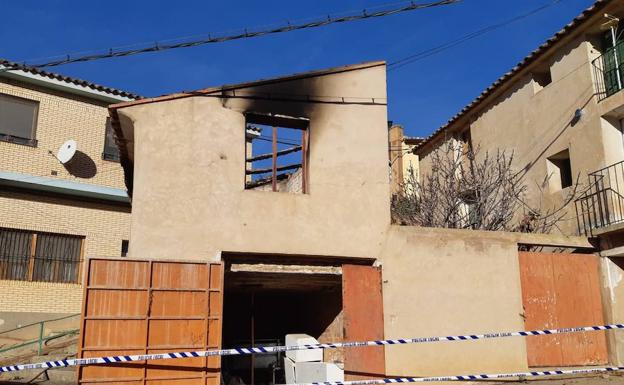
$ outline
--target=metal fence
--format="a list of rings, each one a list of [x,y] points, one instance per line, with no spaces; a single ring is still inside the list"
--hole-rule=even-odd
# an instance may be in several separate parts
[[[594,235],[594,230],[624,222],[624,161],[622,161],[588,174],[590,189],[575,201],[575,206],[577,217],[579,233],[588,236]]]
[[[605,53],[592,61],[596,81],[599,101],[603,100],[624,88],[624,41],[620,41],[615,47],[608,48]]]
[[[55,342],[64,338],[69,338],[75,336],[79,333],[79,323],[81,314],[73,314],[68,316],[36,322],[0,332],[0,357],[5,358],[11,356],[15,352],[18,354],[23,354],[28,351],[36,352],[39,355],[43,354],[46,347],[51,347]]]

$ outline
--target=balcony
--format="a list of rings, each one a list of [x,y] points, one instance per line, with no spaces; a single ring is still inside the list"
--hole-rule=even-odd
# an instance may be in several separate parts
[[[583,234],[586,236],[594,236],[604,233],[609,232],[610,228],[614,230],[624,226],[624,161],[622,161],[588,174],[589,184],[588,190],[580,197],[575,202],[576,213],[578,224],[579,234]]]
[[[593,60],[592,64],[594,69],[595,77],[597,83],[598,99],[599,102],[618,92],[624,88],[624,39],[609,49],[603,55]]]

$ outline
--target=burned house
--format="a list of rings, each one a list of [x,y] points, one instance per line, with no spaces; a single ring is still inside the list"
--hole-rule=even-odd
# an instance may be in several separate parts
[[[82,357],[212,349],[227,347],[284,345],[286,334],[305,333],[323,342],[348,341],[516,330],[539,326],[555,327],[604,322],[597,266],[598,261],[587,238],[496,232],[431,229],[391,225],[385,62],[372,62],[247,83],[230,85],[117,104],[110,111],[133,208],[129,257],[124,259],[92,258],[87,262],[80,353]],[[459,343],[350,348],[324,352],[323,361],[341,364],[347,378],[527,370],[528,366],[597,364],[618,361],[620,344],[604,332],[595,332],[574,343],[556,336],[530,341],[519,338]],[[248,384],[279,384],[284,369],[279,355],[256,355],[243,357],[205,358],[201,357],[81,367],[79,382],[122,383],[217,384],[221,375]],[[555,259],[551,253],[524,255],[517,250],[526,245],[561,247],[576,253],[561,254],[577,267],[557,276],[568,285],[551,293],[539,290],[553,275],[534,275],[536,261]],[[539,296],[566,294],[568,302],[545,304],[546,308],[529,307]],[[554,346],[566,361],[556,362],[538,353]],[[571,312],[572,303],[590,303],[585,312]],[[567,292],[579,285],[578,276],[593,277],[581,288]],[[572,345],[577,355],[562,355]]]

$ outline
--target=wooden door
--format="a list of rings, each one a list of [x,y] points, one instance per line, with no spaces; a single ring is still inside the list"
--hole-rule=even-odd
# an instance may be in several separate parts
[[[217,263],[176,262],[121,259],[88,259],[85,280],[85,290],[79,352],[79,357],[86,358],[93,357],[217,349],[221,347],[221,331],[223,287],[223,266]],[[133,385],[137,384],[168,385],[186,384],[219,385],[220,358],[191,358],[145,361],[104,365],[83,366],[78,368],[79,384],[93,383]]]
[[[344,318],[344,335],[345,341],[355,341],[380,340],[384,338],[383,303],[381,279],[381,272],[379,268],[359,265],[342,265],[343,314]],[[384,377],[385,371],[385,363],[384,346],[378,347],[362,347],[345,349],[344,363],[346,379],[350,380],[380,377]]]
[[[599,283],[598,257],[591,254],[578,254],[519,252],[519,258],[525,325],[526,330],[577,327],[604,324]],[[589,332],[526,337],[528,361],[530,367],[592,365],[607,364],[606,336],[604,331]]]

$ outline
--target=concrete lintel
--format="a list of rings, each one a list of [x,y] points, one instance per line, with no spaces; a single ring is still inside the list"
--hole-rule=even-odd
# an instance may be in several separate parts
[[[624,246],[619,246],[621,247],[617,247],[610,249],[601,251],[599,256],[606,257],[624,257]]]
[[[275,273],[298,274],[319,274],[342,275],[342,267],[330,266],[306,265],[291,265],[269,264],[232,264],[230,268],[230,272],[241,272],[264,273]]]

